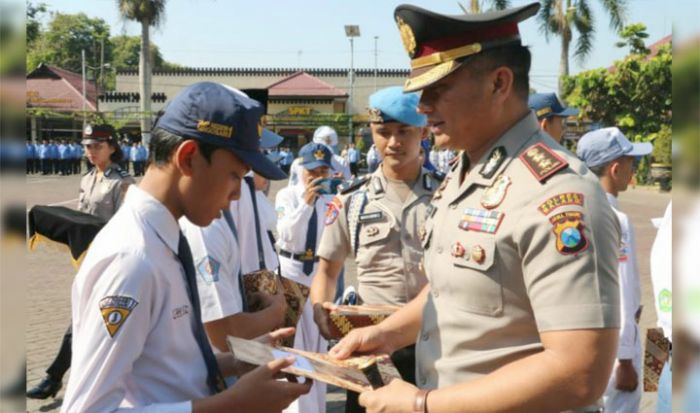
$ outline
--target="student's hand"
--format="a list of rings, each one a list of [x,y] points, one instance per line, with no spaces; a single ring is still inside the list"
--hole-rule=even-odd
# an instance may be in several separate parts
[[[638,386],[638,376],[634,367],[632,364],[631,360],[619,360],[615,373],[616,377],[616,389],[622,391],[628,392],[632,392],[636,390]]]
[[[320,177],[315,179],[305,182],[305,187],[304,200],[307,205],[313,206],[319,196],[319,192],[321,188],[318,184],[323,178]]]
[[[331,327],[332,325],[332,321],[329,314],[336,307],[333,303],[327,302],[322,303],[317,303],[313,305],[313,312],[314,320],[317,325],[322,336],[327,340],[341,338],[334,334]]]
[[[336,359],[345,359],[356,353],[380,353],[391,354],[395,349],[391,347],[382,329],[377,325],[354,329],[343,338],[329,352],[330,356]]]
[[[418,388],[411,384],[399,379],[394,379],[387,385],[375,390],[371,390],[361,393],[358,400],[360,405],[366,408],[366,413],[399,413],[412,412],[415,399]]]
[[[230,393],[228,409],[234,409],[241,412],[272,413],[279,413],[300,396],[306,394],[310,391],[313,381],[308,379],[303,383],[297,383],[278,380],[281,370],[293,364],[294,356],[282,359],[277,359],[257,368],[241,377],[235,385],[222,394]]]

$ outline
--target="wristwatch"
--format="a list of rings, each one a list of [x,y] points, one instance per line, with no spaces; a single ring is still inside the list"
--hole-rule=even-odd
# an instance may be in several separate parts
[[[413,407],[413,412],[418,413],[428,413],[427,404],[427,398],[428,394],[433,390],[430,389],[419,389],[416,394]]]

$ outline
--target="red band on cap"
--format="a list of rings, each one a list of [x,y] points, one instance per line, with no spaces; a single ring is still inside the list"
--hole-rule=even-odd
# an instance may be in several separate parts
[[[480,28],[475,30],[430,41],[424,42],[420,44],[418,52],[413,58],[431,55],[435,53],[453,49],[470,44],[494,40],[514,36],[519,34],[517,23],[513,22],[503,24],[499,26],[484,28]]]
[[[107,131],[93,131],[93,133],[89,135],[90,136],[85,135],[86,138],[111,138],[111,133]]]

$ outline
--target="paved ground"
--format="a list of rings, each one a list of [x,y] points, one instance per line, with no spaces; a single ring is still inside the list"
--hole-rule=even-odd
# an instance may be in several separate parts
[[[42,246],[28,256],[27,289],[27,323],[26,340],[27,362],[27,387],[32,387],[43,377],[45,369],[54,357],[63,334],[70,321],[70,289],[75,270],[71,265],[67,250],[59,247]],[[654,327],[656,320],[651,291],[648,256],[655,233],[649,218],[661,216],[671,195],[645,189],[635,189],[623,194],[620,199],[622,209],[628,212],[636,228],[642,284],[643,303],[645,308],[641,321],[642,328]],[[33,176],[27,178],[27,207],[39,204],[59,204],[75,208],[79,177]],[[63,389],[55,400],[41,401],[27,400],[27,412],[50,412],[59,410],[63,393]],[[335,388],[329,392],[328,412],[341,413],[345,394]],[[646,394],[643,400],[642,412],[653,412],[655,395]],[[348,263],[347,282],[354,283],[354,266]],[[271,192],[272,200],[280,184],[274,185]]]

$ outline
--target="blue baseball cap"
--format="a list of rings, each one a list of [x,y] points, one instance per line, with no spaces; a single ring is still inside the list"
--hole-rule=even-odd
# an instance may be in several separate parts
[[[579,111],[578,109],[571,107],[565,108],[555,93],[537,93],[529,95],[528,107],[534,111],[539,120],[553,116],[566,117],[576,115],[578,115]]]
[[[299,154],[302,159],[301,165],[308,170],[314,169],[321,166],[332,168],[331,161],[333,155],[330,149],[326,145],[312,142],[303,146],[299,152]]]
[[[617,127],[609,127],[592,131],[587,133],[580,138],[577,145],[577,156],[589,167],[597,167],[624,156],[628,156],[635,157],[648,155],[652,152],[653,148],[652,144],[648,142],[640,143],[631,143],[622,133]]]
[[[427,122],[427,116],[417,113],[417,107],[420,99],[417,93],[404,93],[402,87],[396,86],[379,90],[370,96],[369,101],[369,119],[371,123],[382,123],[397,122],[412,126],[421,127],[426,126]]]
[[[214,82],[199,82],[186,87],[166,105],[154,128],[161,128],[178,136],[193,139],[230,150],[234,153],[255,172],[268,179],[275,180],[287,179],[287,175],[265,156],[260,150],[261,135],[263,131],[261,120],[264,110],[262,105],[234,88]]]
[[[264,128],[262,132],[260,143],[260,147],[264,149],[268,149],[273,148],[279,145],[284,139],[283,137],[277,134],[266,128]]]

